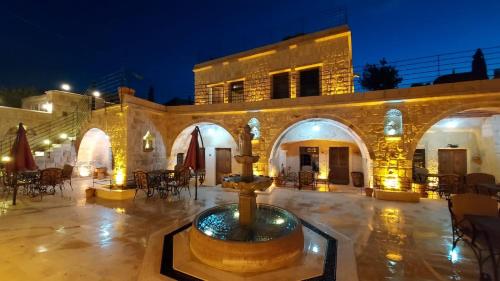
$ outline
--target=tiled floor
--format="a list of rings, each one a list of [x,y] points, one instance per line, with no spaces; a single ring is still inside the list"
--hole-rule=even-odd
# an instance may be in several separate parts
[[[186,194],[176,200],[147,199],[141,194],[135,201],[117,202],[96,199],[86,200],[84,196],[84,186],[87,182],[80,181],[74,192],[66,191],[65,195],[47,196],[42,201],[21,196],[17,206],[11,206],[4,194],[0,202],[0,280],[136,280],[150,234],[159,229],[174,223],[177,219],[192,215],[217,204],[237,201],[237,193],[206,187],[199,190],[199,198],[196,202]],[[450,221],[445,201],[425,199],[417,204],[380,201],[360,195],[356,190],[328,193],[287,189],[275,189],[272,193],[259,195],[257,201],[279,205],[318,225],[327,225],[351,238],[354,242],[359,276],[360,280],[478,280],[476,259],[466,245],[460,243],[455,253],[450,256],[451,242]]]

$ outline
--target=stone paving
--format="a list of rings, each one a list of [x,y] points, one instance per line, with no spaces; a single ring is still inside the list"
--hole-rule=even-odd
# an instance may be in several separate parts
[[[135,201],[118,202],[95,199],[85,199],[84,187],[88,182],[77,179],[74,191],[66,190],[63,196],[58,193],[54,196],[45,196],[42,201],[21,196],[17,206],[11,206],[6,194],[1,194],[0,209],[0,280],[136,280],[144,255],[149,235],[163,227],[176,223],[176,219],[191,216],[209,207],[219,204],[237,201],[237,193],[211,187],[204,187],[199,190],[199,200],[195,202],[186,192],[179,197],[166,200],[157,198],[147,199],[141,193]],[[354,240],[359,280],[478,280],[477,265],[474,255],[465,244],[460,243],[455,252],[451,254],[451,228],[448,210],[444,200],[423,199],[419,204],[381,201],[360,195],[357,190],[345,188],[338,192],[299,191],[292,189],[274,189],[271,193],[258,195],[258,202],[269,203],[284,207],[315,224],[329,226]]]

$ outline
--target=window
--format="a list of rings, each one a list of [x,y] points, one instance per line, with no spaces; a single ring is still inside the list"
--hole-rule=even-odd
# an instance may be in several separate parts
[[[257,118],[251,118],[248,123],[249,126],[253,135],[253,139],[255,140],[259,139],[261,134],[260,133],[260,123]]]
[[[384,133],[386,137],[401,137],[403,133],[403,128],[402,115],[401,111],[400,111],[396,109],[391,109],[386,112],[384,124]]]
[[[177,157],[176,165],[183,165],[184,161],[184,153],[179,153],[178,152]]]
[[[229,88],[230,93],[229,94],[229,101],[230,103],[237,102],[244,102],[244,81],[238,81],[230,83]]]
[[[224,103],[224,87],[221,85],[217,86],[215,86],[209,87],[208,96],[208,103],[211,104]]]
[[[289,78],[289,74],[290,73],[286,72],[285,73],[281,73],[272,75],[272,98],[274,99],[289,98],[290,96]]]
[[[301,71],[300,72],[300,91],[299,95],[300,97],[311,96],[319,96],[320,94],[320,75],[319,68],[312,68],[314,69],[309,69]]]
[[[153,135],[152,135],[148,130],[146,134],[143,138],[143,151],[146,152],[150,152],[154,150],[154,139],[155,139]]]

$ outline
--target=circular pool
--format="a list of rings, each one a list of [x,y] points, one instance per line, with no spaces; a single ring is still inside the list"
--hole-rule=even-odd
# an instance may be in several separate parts
[[[240,225],[239,218],[238,204],[229,204],[208,209],[197,216],[190,231],[190,247],[193,254],[203,262],[211,266],[224,270],[238,272],[257,272],[273,270],[288,265],[301,255],[304,247],[304,240],[300,220],[292,213],[284,209],[272,205],[258,204],[256,209],[254,224],[247,226]]]

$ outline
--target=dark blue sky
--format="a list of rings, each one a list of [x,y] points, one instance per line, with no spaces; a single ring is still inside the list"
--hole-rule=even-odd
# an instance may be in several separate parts
[[[78,90],[83,90],[88,84],[102,76],[124,67],[140,73],[155,87],[157,100],[163,102],[175,96],[185,96],[193,93],[193,78],[192,67],[198,60],[251,48],[276,41],[285,36],[310,28],[325,26],[336,20],[330,17],[332,9],[345,6],[348,16],[348,23],[353,33],[354,65],[360,65],[369,62],[377,62],[382,56],[390,60],[423,56],[446,52],[500,45],[500,0],[480,1],[423,0],[419,1],[378,0],[340,1],[324,0],[312,1],[277,0],[227,1],[123,1],[8,1],[1,1],[0,6],[0,86],[35,86],[42,89],[57,88],[62,81],[70,83]]]

